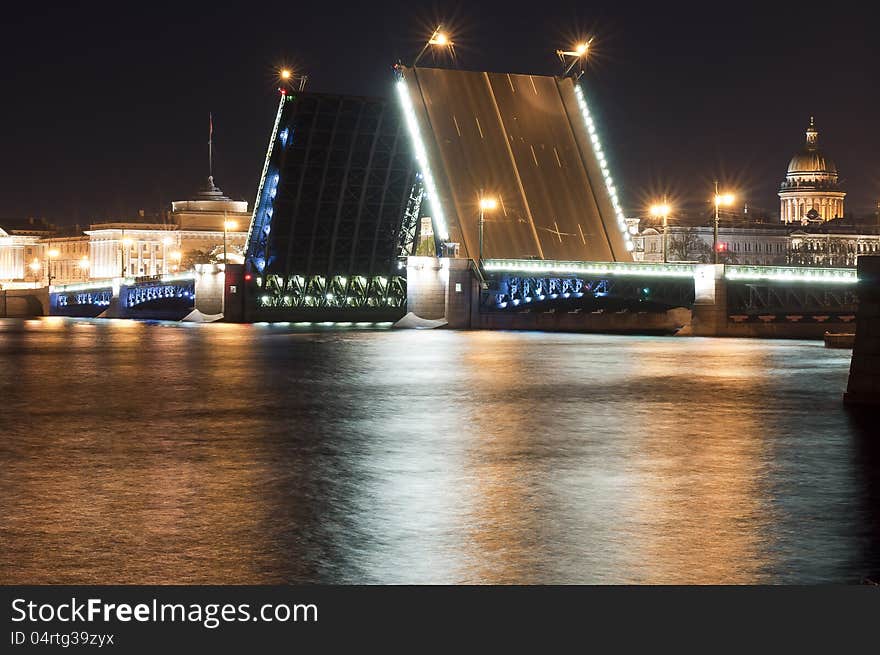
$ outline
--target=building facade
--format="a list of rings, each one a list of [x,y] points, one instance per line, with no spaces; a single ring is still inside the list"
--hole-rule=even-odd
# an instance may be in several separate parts
[[[710,263],[714,261],[713,249],[714,229],[710,226],[668,226],[664,243],[663,229],[649,226],[633,237],[636,248],[634,253],[637,261],[654,262],[687,262]],[[751,226],[723,226],[719,228],[719,263],[758,265],[786,265],[788,256],[789,240],[788,230],[769,225],[765,227]]]
[[[790,161],[785,179],[780,186],[779,192],[781,221],[786,224],[806,224],[826,221],[844,216],[844,201],[846,194],[840,187],[838,172],[835,163],[818,148],[818,134],[812,118],[806,133],[806,142],[804,148],[793,156]]]
[[[17,229],[0,230],[0,287],[9,288],[68,284],[97,279],[152,276],[192,269],[195,264],[203,263],[242,262],[250,221],[247,201],[230,200],[209,177],[207,186],[192,199],[172,203],[172,211],[162,217],[146,217],[143,212],[133,219],[92,223],[86,231],[64,236],[55,227],[43,222],[8,222]]]

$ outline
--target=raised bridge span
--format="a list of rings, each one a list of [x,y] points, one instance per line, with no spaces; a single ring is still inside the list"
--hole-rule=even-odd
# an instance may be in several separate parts
[[[498,199],[498,209],[485,217],[483,255],[487,258],[535,258],[547,260],[630,261],[632,246],[614,180],[587,103],[587,94],[573,79],[534,75],[401,67],[397,89],[427,188],[428,208],[439,240],[460,243],[462,256],[479,260],[479,197],[487,195]]]

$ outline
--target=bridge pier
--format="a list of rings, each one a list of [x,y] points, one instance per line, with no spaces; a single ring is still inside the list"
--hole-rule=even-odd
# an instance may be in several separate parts
[[[708,264],[695,266],[694,273],[694,284],[695,298],[692,314],[690,334],[694,336],[725,336],[728,328],[728,318],[727,287],[724,275],[724,265],[719,264],[715,265]]]
[[[412,257],[407,258],[407,311],[425,319],[446,319],[449,328],[462,329],[470,329],[473,325],[473,317],[478,312],[479,294],[479,283],[473,273],[471,260],[463,258]]]
[[[858,257],[858,282],[857,291],[859,298],[856,323],[856,334],[847,389],[844,395],[844,402],[849,405],[880,405],[880,256],[862,256]]]
[[[48,287],[33,289],[14,289],[0,290],[0,318],[30,318],[49,315],[49,298]]]

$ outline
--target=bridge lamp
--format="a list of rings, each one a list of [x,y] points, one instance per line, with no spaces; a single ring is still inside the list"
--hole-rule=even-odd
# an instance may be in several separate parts
[[[666,263],[668,259],[667,252],[667,220],[672,208],[664,201],[663,203],[655,204],[650,207],[650,215],[656,218],[662,218],[663,236],[662,251],[663,249],[663,262]]]
[[[455,44],[450,40],[448,35],[442,30],[442,25],[438,25],[431,36],[413,62],[412,67],[415,67],[430,46],[447,47],[452,48]]]
[[[735,196],[731,193],[718,193],[718,183],[716,180],[715,185],[714,205],[715,207],[714,222],[713,243],[714,263],[718,265],[719,255],[718,243],[719,223],[719,210],[721,206],[731,206],[735,201]]]
[[[60,256],[60,252],[57,248],[52,248],[47,251],[47,271],[48,285],[51,286],[53,277],[52,272],[52,260],[57,258]]]
[[[41,270],[42,266],[39,260],[35,258],[28,266],[28,267],[34,275],[35,279],[35,287],[36,289],[39,283],[37,276]]]
[[[571,71],[578,62],[579,62],[588,54],[593,38],[591,38],[587,41],[581,42],[575,45],[573,49],[567,51],[561,50],[557,50],[557,54],[562,62],[565,63],[566,57],[571,57],[573,60],[564,71],[563,76],[564,77],[568,76]]]
[[[482,267],[483,257],[484,229],[484,214],[488,211],[494,211],[498,206],[498,198],[491,196],[487,196],[481,195],[479,202],[479,263]]]

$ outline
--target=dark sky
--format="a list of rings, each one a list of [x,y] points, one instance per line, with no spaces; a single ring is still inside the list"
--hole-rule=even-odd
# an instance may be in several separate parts
[[[595,51],[584,81],[629,212],[638,213],[652,197],[667,190],[679,205],[707,200],[716,175],[756,208],[778,210],[775,190],[794,151],[801,147],[809,115],[815,115],[822,146],[837,163],[848,191],[847,210],[861,214],[871,212],[880,196],[880,44],[874,16],[840,2],[813,7],[802,3],[737,3],[519,2],[439,3],[397,2],[288,2],[268,2],[124,6],[123,2],[56,6],[33,2],[5,8],[0,33],[0,53],[3,59],[0,110],[0,218],[41,216],[63,223],[126,215],[190,196],[206,176],[207,113],[214,112],[217,182],[230,196],[253,201],[276,102],[272,72],[283,62],[309,73],[312,90],[371,95],[390,94],[393,62],[412,58],[438,18],[450,21],[460,68],[552,74],[560,71],[553,51],[581,34],[595,34]]]

